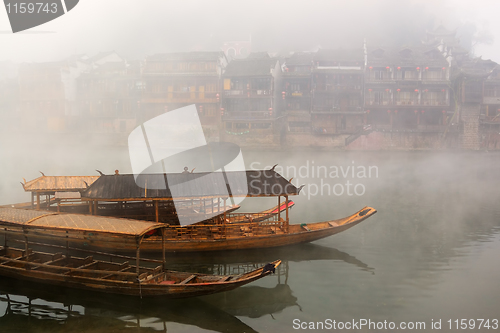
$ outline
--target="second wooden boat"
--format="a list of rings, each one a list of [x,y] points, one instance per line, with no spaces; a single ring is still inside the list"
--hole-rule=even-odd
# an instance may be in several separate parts
[[[3,220],[9,219],[11,223],[0,231],[4,238],[4,246],[0,246],[0,275],[21,280],[106,293],[150,297],[180,298],[205,295],[233,289],[261,278],[272,273],[281,262],[277,260],[251,272],[239,275],[210,275],[166,270],[164,245],[162,247],[164,260],[140,259],[141,244],[149,231],[155,231],[164,235],[165,225],[148,222],[71,214],[41,215],[37,212],[8,208],[1,208],[0,215]],[[102,241],[113,239],[117,243],[135,244],[136,257],[129,257],[112,254],[89,251],[93,256],[75,257],[71,252],[70,241],[86,235],[98,236]],[[31,245],[58,247],[51,244],[34,243],[33,239],[50,239],[55,235],[58,241],[65,240],[66,246],[61,252],[53,253],[42,251],[33,251]],[[10,242],[24,243],[24,248],[9,247]],[[150,263],[156,263],[157,267],[140,266],[141,260]],[[94,260],[94,255],[100,258]]]

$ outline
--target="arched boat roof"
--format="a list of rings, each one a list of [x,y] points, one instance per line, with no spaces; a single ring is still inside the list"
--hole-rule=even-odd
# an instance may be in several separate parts
[[[237,171],[196,173],[142,174],[136,177],[132,174],[114,175],[103,175],[87,188],[81,192],[82,199],[109,201],[160,200],[211,198],[244,197],[262,197],[298,195],[301,190],[273,170],[249,170],[247,171]]]
[[[164,227],[164,224],[151,222],[128,219],[74,214],[57,213],[46,211],[41,211],[11,208],[0,208],[0,224],[33,229],[40,228],[64,231],[90,232],[114,234],[124,236],[128,236],[139,237],[150,231]]]

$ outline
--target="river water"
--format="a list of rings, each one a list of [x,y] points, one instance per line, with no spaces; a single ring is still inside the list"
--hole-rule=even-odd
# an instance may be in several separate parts
[[[275,275],[227,293],[179,301],[152,301],[103,296],[24,284],[0,278],[0,332],[241,332],[284,332],[301,331],[300,327],[329,329],[334,320],[337,329],[355,324],[351,331],[378,331],[387,331],[391,322],[421,331],[456,331],[456,325],[465,325],[467,331],[476,332],[481,322],[483,331],[498,331],[500,327],[500,232],[499,177],[500,154],[446,152],[440,153],[418,152],[261,152],[248,150],[243,155],[248,168],[264,168],[279,163],[277,170],[297,185],[305,184],[302,194],[293,198],[296,204],[290,215],[291,223],[304,223],[340,218],[351,214],[365,206],[375,207],[379,212],[359,225],[342,233],[313,243],[273,250],[262,250],[191,256],[170,256],[169,261],[174,269],[227,273],[249,268],[281,257],[283,263]],[[109,174],[118,168],[122,173],[130,172],[127,151],[120,149],[70,149],[40,150],[29,148],[30,152],[4,149],[0,195],[0,204],[30,200],[19,184],[24,176],[27,180],[37,177],[38,169],[49,175],[80,175],[95,174],[94,168]],[[258,211],[276,205],[275,198],[245,199],[239,211]],[[373,326],[359,326],[365,320]]]

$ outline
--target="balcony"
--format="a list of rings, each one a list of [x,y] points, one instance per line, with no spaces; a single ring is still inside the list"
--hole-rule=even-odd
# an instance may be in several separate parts
[[[366,76],[366,81],[372,83],[390,83],[394,82],[394,78],[392,77],[381,77],[383,78],[378,77],[368,76],[367,78]]]
[[[327,114],[337,114],[349,112],[350,113],[363,113],[362,107],[358,106],[341,106],[323,106],[313,105],[312,109],[312,113]]]
[[[419,102],[417,98],[413,98],[415,99],[408,99],[400,100],[396,100],[394,104],[400,106],[412,106],[419,105]]]
[[[250,121],[267,120],[273,120],[275,119],[274,114],[270,111],[226,111],[222,117],[222,120],[225,121],[246,120]]]
[[[217,103],[217,92],[207,92],[201,91],[185,92],[176,91],[172,92],[146,92],[143,94],[142,101],[145,103]]]
[[[238,97],[242,98],[257,97],[273,97],[273,90],[251,89],[235,90],[231,89],[233,90],[224,90],[223,92],[223,96],[226,97]]]
[[[483,104],[500,104],[500,97],[489,96],[485,96],[484,98],[483,96]]]
[[[361,84],[340,85],[330,85],[326,84],[328,85],[318,85],[314,90],[313,88],[313,92],[321,93],[336,92],[351,91],[357,92],[361,92],[362,86]]]
[[[419,74],[417,73],[410,73],[406,72],[404,77],[400,76],[396,76],[394,79],[394,80],[399,81],[421,81],[421,78]]]
[[[421,105],[428,106],[449,106],[449,102],[448,100],[440,99],[422,99],[421,101]]]
[[[296,98],[305,97],[309,97],[310,95],[310,91],[306,90],[300,90],[296,91],[286,91],[286,96],[289,97]]]
[[[423,76],[422,81],[424,84],[445,84],[449,83],[449,79],[448,79],[445,77],[424,77]]]
[[[379,101],[372,100],[368,100],[367,102],[366,100],[366,105],[375,106],[389,106],[393,104],[392,101],[393,100],[377,100]]]

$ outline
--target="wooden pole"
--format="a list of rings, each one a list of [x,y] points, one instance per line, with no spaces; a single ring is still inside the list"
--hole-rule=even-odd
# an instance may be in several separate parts
[[[158,200],[156,200],[154,201],[155,207],[155,218],[156,216],[155,220],[157,224],[159,221],[159,215]]]
[[[31,192],[31,207],[33,210],[34,206],[34,192]]]
[[[136,240],[136,269],[137,279],[139,283],[140,268],[139,270],[140,260],[140,237],[137,237]]]
[[[286,206],[286,231],[288,234],[289,230],[289,209],[288,205],[289,201],[288,199],[288,195],[285,196],[286,200],[285,202]]]
[[[27,237],[28,232],[25,228],[24,230],[23,228],[25,240],[25,255],[28,256],[29,245],[28,240],[28,235]],[[25,260],[28,261],[28,259]]]
[[[161,229],[162,239],[162,250],[163,266],[164,271],[166,268],[166,262],[165,245],[165,228],[162,227]]]
[[[278,194],[278,222],[281,218],[281,216],[280,211],[281,213],[280,204],[280,197]]]
[[[38,191],[36,195],[37,197],[37,208],[35,209],[40,210],[40,194]]]
[[[69,238],[68,231],[66,231],[66,257],[69,258]]]
[[[89,211],[90,215],[93,215],[93,208],[92,210],[93,203],[90,199],[88,202],[89,207]]]
[[[226,233],[226,199],[224,199],[224,205],[223,222],[223,226],[224,224],[223,231],[223,235],[222,235],[225,239]]]
[[[96,201],[98,200],[94,201],[94,215],[98,215],[98,208],[97,210],[98,206],[98,201]]]

